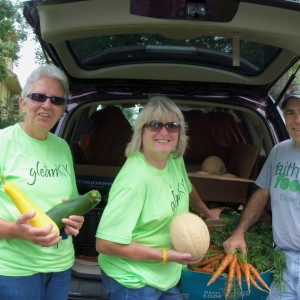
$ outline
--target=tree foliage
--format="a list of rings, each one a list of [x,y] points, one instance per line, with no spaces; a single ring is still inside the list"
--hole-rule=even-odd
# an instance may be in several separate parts
[[[23,119],[23,115],[19,114],[19,112],[15,110],[15,105],[12,104],[17,103],[18,103],[19,100],[17,95],[5,99],[2,99],[2,101],[0,101],[0,129],[4,128],[17,122],[22,120]],[[7,104],[10,103],[10,105]]]
[[[37,48],[35,48],[35,61],[36,63],[41,65],[48,64],[52,64],[52,61],[45,51],[43,51],[39,43],[37,38],[35,36],[34,39],[37,45]]]
[[[16,62],[20,56],[18,56],[20,49],[20,43],[26,40],[28,33],[29,28],[25,21],[24,17],[22,15],[22,3],[19,1],[13,2],[9,0],[0,0],[0,82],[2,82],[6,77],[8,73],[7,66],[8,61]]]

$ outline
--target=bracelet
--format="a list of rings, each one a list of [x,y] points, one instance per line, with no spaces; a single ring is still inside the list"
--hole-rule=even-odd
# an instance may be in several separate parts
[[[163,264],[167,264],[168,260],[168,255],[166,247],[165,249],[164,247],[162,251],[163,251],[162,259],[163,263]]]

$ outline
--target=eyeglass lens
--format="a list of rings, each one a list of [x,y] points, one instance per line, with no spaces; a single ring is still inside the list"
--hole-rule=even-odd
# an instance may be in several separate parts
[[[44,102],[49,98],[52,104],[57,105],[65,105],[66,103],[66,99],[62,97],[54,96],[48,96],[43,94],[37,93],[32,93],[28,95],[29,98],[37,102]]]
[[[178,132],[180,128],[180,124],[176,122],[171,122],[163,123],[159,121],[157,121],[153,120],[148,123],[144,125],[152,131],[157,132],[159,132],[164,126],[168,132],[174,132],[172,133]]]

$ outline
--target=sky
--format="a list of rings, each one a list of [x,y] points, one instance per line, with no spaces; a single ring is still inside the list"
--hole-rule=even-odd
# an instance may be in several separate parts
[[[19,66],[15,65],[13,71],[18,77],[18,79],[22,88],[24,87],[25,82],[27,78],[34,69],[38,66],[35,62],[35,44],[31,37],[29,37],[28,40],[21,45],[21,50],[19,54],[20,58],[18,61],[18,65]]]
[[[15,64],[13,68],[13,72],[17,75],[22,89],[24,85],[27,78],[31,72],[31,71],[37,67],[37,65],[34,60],[35,60],[35,43],[33,40],[33,33],[28,33],[28,36],[27,41],[21,44],[21,50],[19,53],[20,58],[18,61],[18,65]],[[25,2],[25,0],[12,0],[12,2]]]

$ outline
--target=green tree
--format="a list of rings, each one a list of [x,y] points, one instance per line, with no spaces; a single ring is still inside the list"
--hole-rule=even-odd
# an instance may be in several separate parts
[[[34,39],[36,43],[37,47],[35,49],[35,62],[39,64],[40,65],[48,64],[52,64],[52,61],[45,51],[43,51],[39,43],[37,38],[35,36]]]
[[[16,95],[6,99],[2,99],[0,103],[0,129],[4,128],[17,122],[22,120],[23,119],[23,115],[19,114],[18,110],[15,109],[15,107],[18,103],[19,99]]]
[[[7,62],[10,60],[14,62],[17,62],[20,49],[20,43],[26,40],[28,33],[29,27],[25,21],[24,17],[22,15],[22,3],[18,1],[13,2],[9,0],[0,0],[0,83],[7,77]]]
[[[300,87],[300,68],[298,71],[297,70],[300,64],[300,61],[298,61],[278,80],[277,81],[271,89],[270,91],[270,95],[276,100],[277,100],[281,93],[283,89],[287,85],[288,81],[292,75],[297,71],[295,79],[291,83],[286,92],[289,93],[292,89],[296,87],[296,88]]]

